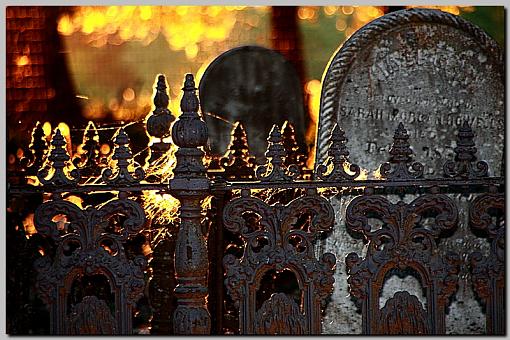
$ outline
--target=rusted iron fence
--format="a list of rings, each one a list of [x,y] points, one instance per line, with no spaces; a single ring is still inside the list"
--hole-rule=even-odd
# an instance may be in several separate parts
[[[303,152],[298,149],[291,123],[274,127],[268,138],[267,163],[258,166],[250,155],[243,123],[235,123],[228,151],[222,158],[204,154],[208,129],[201,118],[193,75],[185,76],[180,117],[175,121],[169,110],[165,78],[159,75],[154,102],[155,108],[146,121],[147,133],[158,140],[150,145],[150,156],[145,168],[136,163],[125,128],[118,127],[109,161],[100,152],[100,135],[93,122],[85,129],[80,157],[70,158],[65,137],[56,128],[48,146],[40,123],[34,127],[29,155],[8,171],[7,272],[9,334],[136,334],[320,334],[323,314],[335,284],[333,276],[336,266],[347,266],[349,291],[361,310],[364,334],[445,334],[445,312],[457,288],[461,265],[469,268],[474,289],[486,311],[486,333],[505,334],[504,273],[504,177],[488,177],[488,163],[477,160],[474,133],[466,121],[457,132],[455,159],[445,159],[442,177],[429,178],[423,175],[427,165],[413,162],[410,138],[402,122],[396,128],[387,163],[380,165],[380,179],[360,179],[360,166],[350,163],[346,133],[337,125],[332,129],[327,162],[306,170]],[[477,195],[468,210],[473,233],[491,243],[490,256],[474,252],[467,259],[449,251],[445,257],[438,254],[438,242],[458,227],[459,208],[449,194]],[[354,197],[346,208],[344,227],[367,241],[367,253],[317,253],[316,243],[333,229],[335,216],[327,191],[334,189],[335,195]],[[407,291],[398,291],[380,309],[379,298],[388,272],[414,270],[426,294],[426,307]],[[389,201],[388,195],[416,197],[409,203]],[[176,219],[159,219],[166,209],[174,209]],[[149,207],[145,194],[160,197]],[[26,217],[33,213],[33,231]],[[382,222],[380,229],[372,225],[374,219]],[[349,138],[356,138],[352,131],[347,132]]]

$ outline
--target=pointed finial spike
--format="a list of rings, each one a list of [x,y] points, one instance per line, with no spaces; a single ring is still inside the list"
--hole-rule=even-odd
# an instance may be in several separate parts
[[[158,77],[158,88],[162,88],[162,87],[166,88],[166,80],[164,75],[163,74],[159,74]]]
[[[191,74],[189,73],[185,75],[185,81],[184,85],[183,90],[193,90],[197,89],[195,87],[194,76]]]
[[[357,164],[349,164],[349,169],[352,174],[348,174],[345,169],[344,166],[348,161],[349,152],[346,146],[347,140],[345,133],[338,124],[335,124],[331,133],[327,160],[317,168],[317,176],[324,180],[338,181],[353,180],[359,176],[361,169]],[[333,169],[328,172],[328,167],[332,164]]]
[[[458,132],[456,138],[457,143],[454,149],[455,156],[454,161],[450,160],[445,162],[443,166],[444,175],[447,177],[464,178],[473,178],[488,177],[488,163],[484,161],[477,161],[477,155],[476,157],[477,150],[474,138],[475,134],[467,120],[463,120],[462,126],[458,126]]]
[[[198,112],[199,107],[199,103],[198,98],[196,94],[195,82],[192,74],[186,74],[185,79],[184,85],[182,89],[184,93],[180,103],[182,112]]]
[[[67,165],[70,158],[66,148],[66,141],[58,127],[54,131],[51,142],[52,148],[48,157],[49,160],[54,172],[50,178],[46,178],[49,169],[45,168],[38,170],[37,176],[40,182],[44,185],[52,184],[57,186],[62,185],[76,184],[79,177],[79,172],[75,169],[70,172],[71,178],[70,178],[64,173],[64,169]]]
[[[158,74],[158,79],[156,87],[156,93],[154,97],[154,104],[156,108],[154,111],[154,114],[159,114],[168,113],[165,111],[168,111],[167,107],[169,103],[169,97],[167,91],[167,87],[166,80],[164,75],[160,74],[159,76]]]
[[[389,162],[383,163],[380,167],[380,171],[381,177],[390,180],[405,180],[419,178],[423,176],[423,165],[418,162],[413,162],[413,157],[412,159],[413,152],[410,146],[409,139],[410,137],[402,122],[399,123],[394,135],[392,144],[389,151],[390,156],[389,158]]]
[[[252,178],[254,174],[253,164],[254,166],[255,161],[254,157],[250,156],[246,132],[245,132],[243,124],[239,121],[235,121],[231,134],[231,139],[227,151],[220,161],[222,167],[223,167],[226,178]]]
[[[238,121],[234,123],[234,134],[238,133],[244,130],[244,127],[240,121]]]

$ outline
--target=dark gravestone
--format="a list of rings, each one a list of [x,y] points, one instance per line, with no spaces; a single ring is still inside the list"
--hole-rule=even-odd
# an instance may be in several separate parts
[[[422,162],[426,167],[424,176],[441,175],[442,163],[446,157],[452,157],[456,130],[466,118],[475,132],[479,158],[489,161],[491,175],[499,175],[504,143],[504,68],[502,51],[495,41],[480,29],[460,17],[436,10],[422,9],[412,9],[395,12],[382,17],[361,28],[340,48],[331,61],[323,82],[317,141],[317,161],[323,161],[326,156],[328,140],[335,121],[346,131],[351,161],[373,173],[382,162],[386,161],[393,134],[399,122],[403,122],[410,135],[410,142],[415,154],[415,160]]]
[[[263,155],[267,146],[266,140],[273,125],[277,124],[281,127],[286,119],[294,125],[297,139],[303,148],[304,134],[304,116],[303,97],[299,79],[292,65],[283,56],[276,52],[262,47],[254,46],[243,46],[228,51],[220,55],[208,66],[199,84],[199,93],[202,110],[209,133],[209,147],[214,154],[224,154],[230,140],[230,132],[234,122],[241,121],[247,129],[248,141],[250,148],[250,153],[260,159]]]
[[[409,141],[414,151],[414,159],[425,164],[425,177],[442,177],[442,164],[448,159],[453,159],[458,127],[467,118],[476,134],[477,157],[488,161],[490,175],[499,177],[504,144],[504,68],[502,52],[498,45],[480,29],[459,17],[435,10],[413,9],[391,13],[368,24],[353,35],[332,58],[324,78],[318,127],[316,167],[326,158],[330,133],[336,121],[345,131],[350,161],[370,171],[369,176],[373,178],[375,169],[389,158],[388,150],[399,122],[403,122],[411,137]],[[459,277],[458,290],[446,313],[446,334],[481,334],[485,332],[485,314],[473,291],[468,266],[463,266]],[[361,313],[355,313],[356,307],[349,297],[346,268],[343,262],[335,272],[335,289],[326,311],[323,326],[323,333],[349,334],[361,333]],[[459,225],[454,234],[439,243],[439,252],[444,255],[447,250],[455,251],[465,260],[473,250],[488,256],[490,245],[485,239],[475,237],[468,224],[468,206],[475,196],[448,195],[455,200],[459,210]],[[323,243],[322,252],[334,252],[338,259],[351,252],[363,253],[364,243],[348,234],[345,225],[345,212],[353,196],[340,196],[332,199],[335,210],[335,227],[331,236]],[[381,293],[380,308],[398,291],[407,290],[425,306],[426,299],[419,280],[412,275],[401,277],[394,275],[387,278]],[[407,204],[417,196],[407,194],[403,199]],[[390,194],[389,200],[394,203],[403,198]]]

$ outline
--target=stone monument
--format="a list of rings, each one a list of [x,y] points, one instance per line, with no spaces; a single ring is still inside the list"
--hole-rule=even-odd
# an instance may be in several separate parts
[[[424,9],[411,9],[391,13],[371,22],[352,35],[332,57],[323,80],[317,138],[316,169],[327,156],[329,137],[336,122],[346,133],[350,161],[368,170],[368,179],[376,179],[378,166],[387,161],[394,132],[401,121],[410,135],[409,143],[414,152],[413,159],[425,165],[424,178],[442,178],[443,162],[453,158],[458,128],[466,119],[474,130],[478,159],[489,162],[489,176],[500,176],[504,149],[505,118],[504,99],[504,61],[502,49],[483,31],[460,17],[436,10]],[[475,297],[468,270],[464,267],[459,276],[459,286],[453,302],[448,306],[446,314],[446,334],[481,334],[485,332],[485,318],[482,307]],[[361,313],[345,313],[357,309],[348,292],[346,267],[344,259],[338,257],[334,291],[331,303],[327,306],[322,331],[327,334],[361,334]],[[468,225],[468,205],[475,198],[451,194],[459,208],[459,224],[455,233],[438,245],[441,255],[447,250],[454,250],[463,258],[467,258],[466,249],[475,250],[488,254],[490,245],[485,240],[475,238]],[[364,245],[362,240],[353,238],[346,230],[345,209],[354,196],[332,197],[336,224],[332,235],[324,241],[321,251],[339,254],[362,253]],[[423,305],[426,300],[420,282],[412,275],[401,277],[394,275],[387,278],[382,291],[380,306],[397,291],[405,290],[416,296]],[[408,203],[417,196],[407,195],[402,199]],[[390,201],[395,202],[403,198],[389,196]]]
[[[223,155],[227,149],[233,124],[237,121],[241,121],[244,126],[248,127],[247,134],[250,152],[260,160],[263,156],[267,146],[267,137],[274,123],[280,126],[288,119],[294,126],[297,140],[301,143],[300,147],[304,147],[305,115],[303,103],[303,96],[298,76],[293,66],[280,54],[267,48],[256,46],[242,46],[228,51],[220,55],[209,65],[200,81],[199,88],[200,101],[209,133],[208,145],[213,154]]]
[[[445,158],[453,155],[454,134],[466,118],[477,135],[478,158],[486,160],[493,171],[490,176],[499,176],[503,156],[504,136],[504,59],[501,49],[495,41],[479,28],[458,16],[436,10],[422,9],[409,9],[388,14],[368,24],[355,33],[335,54],[331,60],[323,80],[317,138],[316,166],[326,158],[328,139],[335,121],[347,134],[352,162],[369,171],[369,179],[386,158],[394,132],[399,122],[403,122],[410,135],[410,142],[415,154],[415,159],[426,166],[425,177],[440,175],[441,165]]]

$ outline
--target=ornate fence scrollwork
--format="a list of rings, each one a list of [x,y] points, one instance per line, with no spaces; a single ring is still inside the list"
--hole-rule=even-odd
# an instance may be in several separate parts
[[[141,230],[145,222],[144,211],[139,204],[121,194],[119,198],[109,201],[100,208],[88,207],[83,210],[75,204],[61,199],[60,194],[54,194],[54,199],[42,204],[35,212],[36,227],[39,233],[52,238],[57,247],[54,255],[47,254],[36,261],[35,266],[38,272],[37,289],[44,302],[50,307],[52,320],[52,334],[75,334],[79,330],[80,334],[132,334],[132,310],[144,288],[144,272],[147,262],[144,256],[128,259],[122,245],[130,235],[135,235]],[[73,284],[77,279],[93,275],[102,275],[108,280],[110,293],[114,296],[112,309],[105,309],[106,301],[86,295],[70,312],[68,306]],[[89,318],[82,318],[81,324],[77,318],[76,313],[91,311],[101,311],[101,313],[89,313]],[[123,217],[124,221],[120,222],[119,217]]]
[[[445,162],[443,169],[446,177],[473,178],[488,177],[488,164],[484,161],[480,161],[476,162],[476,155],[477,149],[475,146],[474,138],[475,134],[467,121],[464,121],[462,126],[459,127],[457,138],[457,145],[454,149],[455,155],[455,160]]]
[[[348,164],[347,166],[349,152],[346,147],[347,139],[344,132],[337,123],[335,124],[331,134],[330,143],[328,153],[329,158],[325,162],[325,164],[321,164],[317,169],[317,175],[321,180],[338,181],[353,180],[360,175],[360,167],[355,164]],[[348,174],[343,166],[348,167],[348,168],[352,174]],[[331,171],[327,171],[331,165],[332,167]]]
[[[271,206],[261,200],[250,195],[249,190],[243,190],[242,195],[230,201],[225,207],[223,215],[225,228],[233,233],[241,235],[245,243],[243,255],[240,259],[231,254],[226,255],[223,260],[226,273],[225,285],[229,294],[239,307],[240,313],[240,326],[242,334],[320,334],[321,306],[332,291],[334,279],[333,275],[336,259],[332,253],[324,253],[320,261],[315,258],[313,242],[320,232],[330,232],[334,219],[333,209],[326,199],[311,192],[307,195],[295,199],[286,205],[278,204]],[[295,275],[302,293],[302,308],[286,294],[277,291],[256,310],[256,294],[264,274],[272,269],[281,272],[288,269]],[[300,219],[309,215],[309,222],[300,225]]]
[[[470,255],[470,260],[473,285],[478,296],[482,299],[486,306],[487,313],[486,322],[486,330],[488,334],[497,334],[501,335],[505,334],[506,323],[505,314],[505,243],[505,200],[502,194],[491,193],[478,196],[471,204],[470,211],[470,219],[471,225],[475,230],[484,232],[491,243],[490,253],[488,257],[484,257],[480,252],[475,252]]]
[[[283,140],[282,135],[278,126],[274,125],[267,140],[268,140],[268,148],[265,154],[268,159],[268,163],[262,166],[257,167],[255,172],[256,178],[264,182],[282,182],[291,181],[299,175],[299,168],[294,164],[285,167],[285,161],[287,153],[283,144]]]
[[[457,227],[458,214],[456,204],[446,195],[425,195],[417,198],[409,204],[400,201],[396,204],[390,203],[386,198],[379,196],[363,196],[355,198],[348,206],[346,214],[346,225],[350,231],[361,234],[369,241],[366,255],[362,260],[357,253],[350,253],[345,259],[349,276],[348,282],[351,295],[356,298],[361,306],[363,319],[364,334],[443,334],[445,330],[445,309],[449,298],[456,290],[460,259],[456,253],[447,253],[445,257],[438,254],[436,240],[440,238],[443,231],[451,231]],[[427,291],[426,308],[413,296],[406,292],[397,292],[386,304],[383,309],[379,309],[379,299],[384,283],[386,275],[391,269],[404,270],[409,268],[414,270],[419,277],[421,284]],[[429,228],[421,225],[421,220],[427,216],[434,217],[436,223]],[[380,229],[374,230],[374,226],[369,223],[369,218],[375,218],[383,223]]]
[[[380,167],[380,173],[382,178],[390,180],[406,180],[419,178],[423,176],[423,165],[418,162],[412,162],[412,155],[413,153],[408,142],[409,136],[403,124],[400,122],[395,132],[392,145],[389,151],[390,155],[389,162],[383,163]]]
[[[504,177],[488,177],[488,163],[477,161],[474,133],[467,122],[459,129],[455,159],[443,165],[444,176],[428,178],[423,175],[423,165],[413,162],[408,134],[402,123],[397,126],[388,162],[379,167],[381,176],[374,179],[361,178],[361,166],[348,162],[347,137],[338,124],[331,132],[328,158],[313,174],[299,154],[292,126],[286,122],[282,131],[276,124],[268,136],[267,163],[255,169],[255,160],[250,155],[243,124],[234,125],[231,144],[225,156],[212,160],[217,167],[206,168],[204,147],[208,139],[207,127],[201,118],[193,75],[185,77],[180,117],[174,122],[168,107],[169,99],[164,75],[158,75],[154,101],[155,108],[147,122],[148,133],[161,141],[151,145],[151,160],[146,172],[134,162],[126,129],[118,128],[112,153],[100,155],[99,129],[90,123],[85,131],[80,155],[74,155],[73,170],[64,135],[56,128],[49,151],[39,123],[33,131],[30,155],[21,163],[28,167],[18,172],[28,177],[9,186],[9,195],[38,195],[38,205],[33,218],[38,241],[48,243],[35,261],[37,290],[50,312],[51,334],[133,334],[137,318],[133,317],[152,275],[148,291],[154,310],[151,327],[145,328],[153,334],[321,334],[324,309],[333,290],[337,257],[344,257],[348,251],[332,254],[317,247],[318,239],[332,230],[335,218],[332,206],[319,190],[336,191],[337,197],[355,197],[347,206],[344,223],[337,226],[364,237],[367,244],[365,256],[352,251],[346,258],[349,292],[361,309],[363,334],[446,334],[445,310],[457,289],[461,259],[456,253],[445,251],[442,241],[457,229],[459,200],[453,194],[478,194],[470,206],[469,219],[473,233],[491,242],[490,254],[472,253],[469,258],[471,281],[485,311],[487,334],[505,333],[504,312]],[[154,211],[142,206],[150,196],[146,193],[176,197],[179,217],[171,223],[176,232],[170,232],[170,224],[156,223],[144,230]],[[393,292],[383,307],[378,304],[385,284],[393,274],[415,276],[425,292],[426,301],[406,290]],[[153,232],[152,226],[164,229],[168,238],[155,242],[144,256],[130,247],[134,239]],[[173,145],[165,141],[171,132],[176,147],[175,162],[165,178],[149,171],[173,154]],[[206,198],[214,196],[208,213],[204,214]],[[402,201],[391,203],[387,196],[397,194]],[[21,222],[11,222],[13,230],[20,231]],[[146,267],[150,251],[152,255],[151,268]],[[25,236],[20,234],[16,242],[21,244]],[[15,315],[23,315],[21,307]]]
[[[67,172],[67,168],[70,162],[70,157],[66,148],[67,143],[60,130],[56,127],[51,143],[52,148],[47,159],[51,162],[51,168],[46,167],[38,171],[37,176],[39,180],[43,185],[66,186],[71,186],[77,183],[80,177],[80,174],[77,168]],[[50,169],[54,170],[50,173]]]

